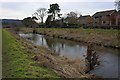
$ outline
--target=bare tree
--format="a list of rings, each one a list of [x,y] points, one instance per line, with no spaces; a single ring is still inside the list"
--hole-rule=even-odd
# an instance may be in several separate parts
[[[76,11],[75,13],[77,14],[77,18],[78,17],[82,16],[81,12]]]
[[[68,13],[66,19],[65,17],[65,21],[69,24],[78,24],[78,16],[79,18],[81,14],[79,12],[75,12],[71,11],[72,12]]]
[[[115,3],[115,5],[118,11],[120,10],[120,0],[116,0]]]
[[[40,18],[38,13],[36,11],[33,15],[32,13],[32,17],[36,17],[39,21],[40,20],[42,19]]]
[[[46,13],[46,8],[41,8],[37,9],[37,12],[36,12],[32,15],[37,17],[35,18],[37,18],[42,21],[40,22],[43,23],[43,18],[45,17]]]
[[[81,16],[81,13],[76,11],[76,12],[71,11],[71,12],[67,14],[68,17],[72,17],[76,18]]]
[[[68,15],[68,17],[72,17],[77,18],[77,13],[76,13],[72,11],[66,15]]]

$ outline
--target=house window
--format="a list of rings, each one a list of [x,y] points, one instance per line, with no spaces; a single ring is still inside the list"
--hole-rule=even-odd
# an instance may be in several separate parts
[[[107,16],[102,16],[102,19],[105,19],[106,17]]]
[[[106,23],[104,20],[103,23]]]
[[[98,23],[96,22],[95,22],[96,24]]]
[[[94,17],[94,20],[97,20],[98,18],[99,17]]]
[[[99,17],[97,16],[96,16],[95,19]]]
[[[105,24],[106,22],[107,21],[102,21],[102,24]]]

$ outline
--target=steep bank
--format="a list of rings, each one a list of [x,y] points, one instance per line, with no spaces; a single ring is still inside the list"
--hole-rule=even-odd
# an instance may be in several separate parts
[[[2,79],[2,29],[0,27],[0,79]]]
[[[95,78],[95,76],[93,76],[90,74],[85,74],[84,71],[84,66],[83,68],[82,63],[85,61],[80,60],[76,60],[74,61],[66,59],[68,58],[57,56],[58,55],[54,55],[54,53],[49,50],[48,49],[41,46],[36,46],[28,41],[27,41],[24,39],[15,34],[12,35],[16,38],[16,39],[22,43],[22,45],[27,49],[25,49],[29,55],[33,56],[31,57],[32,59],[33,60],[37,63],[32,65],[37,65],[41,67],[43,67],[49,69],[53,71],[59,75],[60,77],[71,78],[90,78],[88,79],[92,78]]]
[[[91,42],[97,45],[99,45],[107,47],[118,48],[118,49],[120,48],[120,44],[119,39],[120,41],[120,34],[119,36],[120,31],[119,30],[105,29],[84,29],[76,28],[78,29],[66,28],[38,28],[36,29],[37,33],[38,33],[50,36],[55,37],[66,39],[75,41],[80,42],[84,42],[86,43]]]
[[[31,55],[28,51],[27,53],[27,48],[23,46],[21,42],[14,37],[13,36],[10,32],[4,29],[3,30],[3,37],[2,35],[3,44],[2,49],[3,47],[2,58],[2,78],[58,78],[59,76],[49,69],[47,68],[45,68],[36,64],[37,63],[33,60],[32,59],[32,53]]]

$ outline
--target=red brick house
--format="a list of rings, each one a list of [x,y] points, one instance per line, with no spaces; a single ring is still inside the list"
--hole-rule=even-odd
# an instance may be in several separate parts
[[[118,14],[116,10],[109,10],[105,11],[97,12],[92,16],[93,18],[93,26],[96,26],[100,28],[104,26],[106,28],[110,27],[110,26],[114,27],[112,26],[118,26]]]

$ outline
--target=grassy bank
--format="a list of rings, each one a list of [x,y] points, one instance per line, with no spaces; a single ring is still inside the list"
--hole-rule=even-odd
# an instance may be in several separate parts
[[[120,31],[119,30],[105,29],[83,29],[79,28],[75,29],[71,28],[37,28],[37,32],[40,33],[55,37],[64,38],[62,39],[67,39],[79,42],[90,42],[94,43],[98,45],[102,45],[107,47],[120,48],[119,37],[120,37],[119,35]],[[31,30],[26,30],[29,31]]]
[[[29,57],[31,57],[26,50],[25,47],[23,47],[21,43],[12,36],[11,33],[4,29],[3,32],[3,50],[2,57],[3,59],[2,64],[3,62],[2,67],[3,68],[2,71],[3,69],[2,76],[4,78],[53,78],[58,77],[55,73],[50,70],[46,68],[35,65],[33,64],[36,64],[35,61],[34,61]]]
[[[2,77],[2,29],[0,27],[0,80]]]
[[[14,30],[9,29],[7,30],[11,31],[12,35],[13,36],[18,40],[16,41],[20,41],[25,48],[27,48],[24,50],[28,52],[26,53],[28,53],[32,56],[32,60],[34,60],[36,64],[30,63],[32,65],[37,65],[41,67],[41,66],[48,69],[53,71],[58,75],[60,76],[58,77],[64,78],[62,77],[69,78],[95,78],[98,76],[92,76],[92,74],[87,74],[84,72],[84,68],[83,65],[84,61],[80,59],[78,60],[70,60],[67,58],[62,56],[54,55],[56,54],[55,52],[51,52],[49,49],[42,46],[37,46],[23,38],[19,37],[18,35],[14,33]],[[51,73],[51,76],[49,77],[51,77],[53,73]],[[24,30],[26,31],[25,28]],[[30,30],[29,28],[28,30]],[[55,77],[54,75],[53,77]]]

